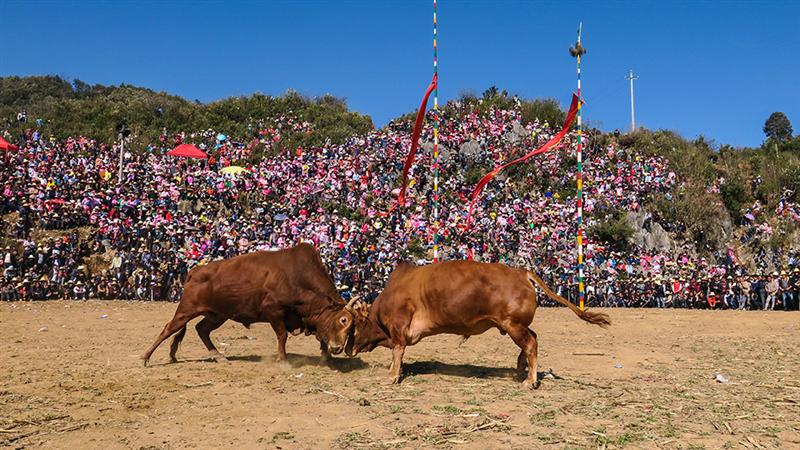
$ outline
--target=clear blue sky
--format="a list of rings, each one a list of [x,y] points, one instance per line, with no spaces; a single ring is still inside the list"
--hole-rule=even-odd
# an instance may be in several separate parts
[[[758,145],[763,139],[761,128],[771,111],[784,111],[800,133],[800,94],[797,87],[800,70],[800,3],[796,1],[724,2],[611,2],[563,3],[440,0],[440,98],[445,101],[467,91],[479,94],[491,84],[526,97],[554,97],[566,104],[575,84],[574,62],[566,50],[574,42],[578,21],[584,21],[584,43],[588,50],[583,66],[587,120],[603,129],[626,128],[629,123],[629,87],[623,76],[632,68],[640,77],[636,85],[637,125],[676,130],[689,138],[702,134],[723,144]],[[372,1],[177,2],[89,1],[75,2],[0,0],[0,19],[4,30],[0,40],[0,75],[56,74],[92,83],[115,84],[125,82],[205,101],[258,91],[278,95],[290,87],[311,96],[329,93],[346,98],[351,108],[372,116],[377,125],[416,107],[432,73],[431,2],[408,0],[402,2]]]

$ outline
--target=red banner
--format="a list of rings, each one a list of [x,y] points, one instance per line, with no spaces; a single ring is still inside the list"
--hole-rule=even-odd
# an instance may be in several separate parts
[[[424,95],[416,117],[414,128],[412,134],[412,142],[410,151],[406,158],[403,170],[403,174],[402,185],[396,203],[387,211],[379,215],[386,216],[390,214],[399,206],[404,204],[405,198],[405,193],[408,182],[408,173],[414,161],[418,147],[418,143],[421,132],[422,124],[427,107],[427,103],[430,95],[435,88],[438,82],[438,76],[435,74],[431,82]]]
[[[497,167],[493,170],[485,175],[478,183],[472,193],[465,225],[465,231],[469,229],[471,222],[473,207],[485,186],[500,172],[510,166],[524,162],[534,156],[545,152],[551,149],[559,143],[569,131],[569,127],[577,114],[579,101],[577,96],[573,94],[569,110],[561,131],[542,146],[534,150],[519,158]]]

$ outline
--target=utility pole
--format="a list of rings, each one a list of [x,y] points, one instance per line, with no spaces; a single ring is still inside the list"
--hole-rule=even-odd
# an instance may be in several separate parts
[[[117,127],[119,143],[120,143],[119,169],[118,184],[121,184],[123,179],[124,150],[124,141],[130,134],[130,130],[126,123],[120,123]]]
[[[631,113],[631,132],[635,131],[635,121],[634,98],[634,81],[640,77],[634,75],[633,71],[631,69],[626,77],[626,79],[630,81],[630,91]]]
[[[124,149],[124,138],[122,133],[120,132],[118,136],[119,136],[120,147],[119,166],[118,184],[122,184],[123,171]]]

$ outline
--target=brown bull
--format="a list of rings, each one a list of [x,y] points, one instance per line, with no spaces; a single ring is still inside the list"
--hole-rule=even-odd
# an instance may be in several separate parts
[[[314,247],[308,244],[301,244],[290,249],[250,253],[226,260],[216,261],[194,269],[187,276],[183,295],[173,318],[165,327],[154,343],[142,356],[145,366],[156,348],[167,338],[177,332],[170,348],[170,358],[174,363],[177,349],[185,334],[187,322],[199,316],[205,316],[196,326],[196,331],[214,359],[224,359],[210,339],[210,333],[229,319],[243,324],[247,327],[256,322],[269,322],[277,335],[278,345],[277,361],[286,360],[287,332],[315,334],[320,341],[324,357],[329,352],[336,354],[341,353],[349,336],[353,322],[352,307],[341,299],[329,274]]]
[[[526,270],[513,268],[500,264],[492,264],[467,261],[450,261],[423,266],[401,263],[392,273],[386,287],[371,306],[361,305],[357,307],[353,339],[347,344],[346,353],[351,356],[363,351],[370,351],[379,345],[391,348],[393,357],[389,375],[391,383],[399,383],[403,356],[406,346],[415,344],[425,337],[438,334],[455,334],[467,337],[480,334],[491,328],[498,328],[501,334],[508,334],[521,349],[516,368],[524,377],[526,365],[528,370],[523,386],[536,388],[540,385],[537,376],[537,357],[538,349],[536,333],[528,328],[532,322],[537,305],[536,285],[542,289],[547,296],[568,307],[583,320],[605,327],[611,324],[606,314],[583,311],[551,290],[537,275]]]

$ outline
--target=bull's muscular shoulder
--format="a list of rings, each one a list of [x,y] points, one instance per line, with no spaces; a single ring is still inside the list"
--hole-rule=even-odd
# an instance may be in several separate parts
[[[389,283],[397,282],[397,280],[405,277],[419,267],[414,264],[406,261],[402,261],[397,263],[394,269],[391,273],[388,280]]]
[[[397,263],[397,264],[392,274],[400,274],[407,273],[419,267],[415,264],[411,262],[407,261],[401,261]]]
[[[306,242],[302,242],[291,248],[292,251],[304,254],[317,255],[317,251],[315,246]]]
[[[316,264],[317,262],[321,263],[321,259],[316,247],[312,244],[303,242],[286,250],[291,256],[294,261],[301,262],[304,264]]]

